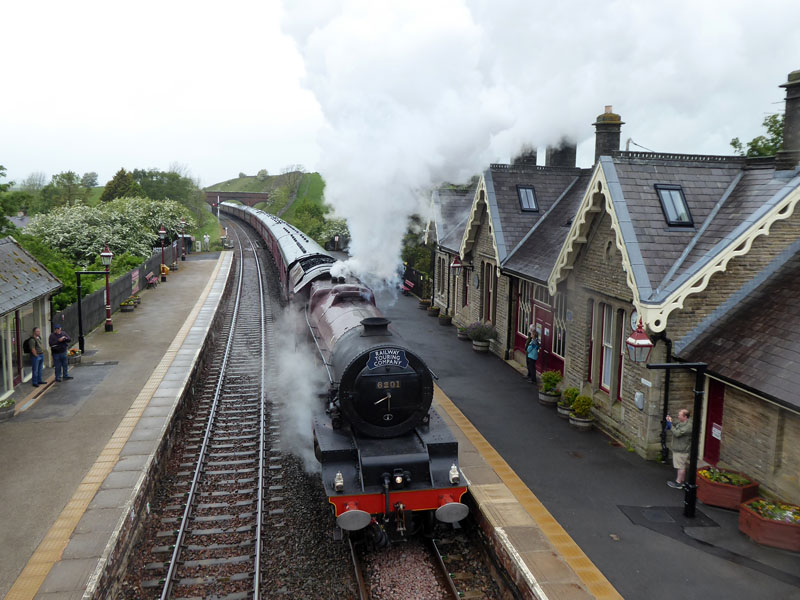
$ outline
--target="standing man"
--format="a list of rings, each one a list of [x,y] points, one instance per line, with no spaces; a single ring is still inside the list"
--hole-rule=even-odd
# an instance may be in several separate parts
[[[32,358],[32,387],[38,387],[42,382],[42,373],[44,356],[43,345],[40,328],[34,327],[30,347]]]
[[[528,378],[531,382],[536,383],[536,364],[538,357],[539,350],[541,345],[538,337],[538,333],[532,324],[529,329],[529,335],[526,344],[526,358],[528,373]]]
[[[56,324],[53,332],[49,337],[49,343],[53,357],[55,373],[55,381],[58,382],[65,380],[73,379],[73,377],[68,375],[68,370],[67,347],[71,339],[67,334],[63,332],[60,325]]]
[[[678,422],[673,422],[671,416],[667,415],[667,429],[672,429],[672,442],[671,446],[673,457],[673,465],[677,470],[676,481],[667,481],[667,485],[674,488],[681,488],[684,486],[686,471],[689,463],[689,459],[692,434],[692,423],[689,419],[690,414],[688,409],[679,409]]]
[[[208,233],[205,233],[203,237],[203,247],[204,251],[208,251],[209,249],[210,237]]]

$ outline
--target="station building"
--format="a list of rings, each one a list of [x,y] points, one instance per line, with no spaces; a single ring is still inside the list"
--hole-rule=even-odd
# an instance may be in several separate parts
[[[31,377],[30,357],[23,352],[23,343],[32,333],[35,326],[41,328],[45,349],[45,362],[49,367],[52,361],[47,343],[51,313],[50,298],[62,286],[61,282],[40,263],[20,246],[13,237],[0,238],[0,401],[12,394],[16,386],[29,381]]]
[[[434,302],[460,326],[479,320],[493,322],[500,333],[490,348],[497,356],[524,364],[523,344],[528,325],[534,323],[543,340],[538,369],[562,371],[564,388],[574,386],[593,399],[596,425],[650,460],[665,455],[669,439],[663,428],[664,416],[692,406],[695,373],[689,370],[653,371],[628,359],[625,342],[640,321],[654,345],[648,363],[707,362],[699,455],[705,462],[739,470],[758,480],[766,489],[787,500],[800,501],[800,405],[795,392],[800,384],[800,315],[797,277],[800,269],[800,71],[789,75],[783,150],[775,157],[704,156],[619,151],[621,119],[609,109],[597,119],[595,166],[588,170],[575,168],[571,147],[549,152],[544,167],[523,159],[511,165],[492,165],[479,178],[458,245],[446,236],[437,242]],[[439,210],[436,231],[458,230],[457,224],[444,222],[452,210]]]

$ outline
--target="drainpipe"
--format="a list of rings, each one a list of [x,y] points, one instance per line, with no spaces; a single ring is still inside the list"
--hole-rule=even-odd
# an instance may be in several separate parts
[[[509,288],[508,299],[507,322],[507,335],[505,356],[505,360],[510,360],[513,350],[512,343],[513,345],[513,340],[512,327],[509,325],[512,323],[513,295],[512,291],[513,287],[511,278],[509,276]]]
[[[670,383],[670,371],[668,368],[665,373],[664,390],[661,424],[660,443],[661,441],[661,453],[660,462],[666,463],[668,459],[667,436],[666,429],[667,421]],[[667,337],[665,331],[661,331],[657,339],[662,339],[666,345],[666,362],[672,362],[672,340]]]
[[[451,267],[448,261],[447,268],[447,287],[446,304],[446,308],[445,313],[450,315],[450,300],[451,278]],[[449,256],[446,253],[445,256]]]

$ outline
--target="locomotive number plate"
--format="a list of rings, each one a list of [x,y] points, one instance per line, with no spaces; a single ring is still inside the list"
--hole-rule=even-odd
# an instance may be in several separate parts
[[[393,380],[389,381],[378,381],[375,388],[384,390],[387,389],[401,389],[401,382],[397,380]]]

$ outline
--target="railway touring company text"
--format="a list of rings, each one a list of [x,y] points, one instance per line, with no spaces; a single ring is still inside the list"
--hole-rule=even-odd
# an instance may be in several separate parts
[[[404,350],[391,348],[385,348],[371,351],[368,359],[367,367],[371,370],[381,367],[388,366],[396,366],[402,368],[406,368],[409,364]]]

